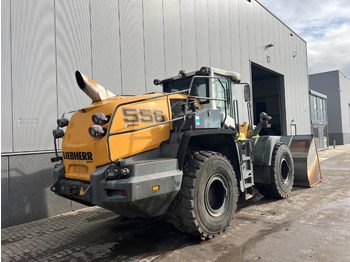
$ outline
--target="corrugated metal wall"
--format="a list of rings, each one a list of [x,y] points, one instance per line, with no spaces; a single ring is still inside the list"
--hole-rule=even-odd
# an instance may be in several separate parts
[[[160,78],[176,75],[179,69],[191,71],[207,65],[240,72],[244,82],[251,82],[250,61],[272,70],[284,76],[286,97],[287,126],[289,134],[289,121],[296,119],[298,127],[298,134],[310,133],[310,126],[306,50],[306,43],[256,1],[234,0],[107,0],[103,1],[93,0],[2,0],[2,7],[2,144],[1,152],[15,152],[49,150],[53,149],[51,133],[55,126],[56,117],[63,113],[89,104],[89,100],[76,86],[74,72],[78,70],[90,76],[116,93],[135,94],[160,90],[152,84],[154,78]],[[244,105],[241,92],[237,92],[240,96],[240,103]],[[266,44],[274,44],[272,48],[265,49]],[[242,106],[241,119],[246,119]]]

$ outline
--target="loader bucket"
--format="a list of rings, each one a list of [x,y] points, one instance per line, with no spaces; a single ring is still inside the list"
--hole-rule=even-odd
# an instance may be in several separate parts
[[[319,161],[315,140],[313,135],[296,135],[291,138],[289,147],[292,153],[294,164],[294,185],[304,187],[312,187],[318,183],[321,182],[322,178]]]

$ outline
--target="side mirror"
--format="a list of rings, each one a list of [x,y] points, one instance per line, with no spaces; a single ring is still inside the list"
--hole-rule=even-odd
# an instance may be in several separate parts
[[[248,84],[244,85],[244,96],[245,102],[249,102],[251,99],[250,86],[251,85]]]

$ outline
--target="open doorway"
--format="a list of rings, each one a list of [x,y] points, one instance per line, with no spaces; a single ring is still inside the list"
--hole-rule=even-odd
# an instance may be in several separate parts
[[[260,121],[260,113],[265,112],[272,117],[271,124],[271,128],[263,130],[259,133],[262,135],[286,135],[285,109],[284,96],[284,76],[253,63],[251,63],[252,81],[253,104],[254,124],[257,125]]]

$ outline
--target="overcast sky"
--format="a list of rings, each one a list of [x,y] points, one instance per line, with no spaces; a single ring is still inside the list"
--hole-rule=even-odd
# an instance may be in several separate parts
[[[309,74],[335,70],[339,70],[350,78],[350,0],[261,0],[257,0],[262,4],[290,27],[294,31],[305,40],[307,41],[308,51]]]

